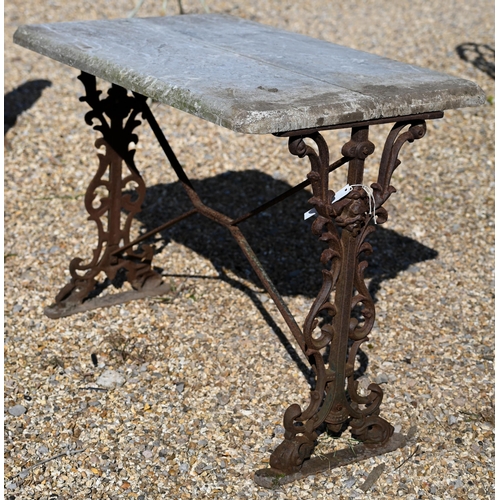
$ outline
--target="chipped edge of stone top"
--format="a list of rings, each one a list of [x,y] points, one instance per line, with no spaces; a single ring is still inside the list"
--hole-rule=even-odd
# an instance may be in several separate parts
[[[114,63],[86,53],[70,46],[62,46],[41,31],[46,25],[20,25],[14,35],[14,43],[70,66],[149,97],[153,99],[237,132],[252,134],[276,133],[294,130],[313,128],[318,127],[318,112],[312,112],[313,108],[321,106],[324,119],[321,126],[340,125],[344,124],[348,127],[349,123],[389,117],[393,117],[465,107],[475,107],[485,104],[486,98],[484,91],[473,81],[450,76],[448,81],[456,86],[448,95],[444,95],[441,100],[431,99],[434,92],[446,92],[443,88],[434,89],[429,85],[428,95],[417,104],[414,99],[410,102],[395,105],[391,100],[377,100],[376,96],[360,94],[358,106],[351,102],[349,106],[342,102],[324,103],[319,102],[308,106],[291,106],[286,109],[255,110],[232,106],[229,98],[224,104],[225,109],[212,103],[210,98],[194,94],[190,89],[169,84],[156,78],[149,78],[134,70],[124,68]],[[453,96],[454,91],[461,91],[461,96]],[[446,80],[440,84],[446,87]]]

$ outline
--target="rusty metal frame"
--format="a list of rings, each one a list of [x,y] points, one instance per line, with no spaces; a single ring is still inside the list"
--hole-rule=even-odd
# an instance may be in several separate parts
[[[382,205],[396,189],[391,184],[391,176],[400,163],[398,155],[404,144],[422,138],[426,131],[425,119],[441,118],[442,112],[397,119],[386,140],[382,154],[377,182],[365,187],[363,177],[365,160],[376,148],[368,139],[370,122],[356,123],[352,128],[351,139],[342,147],[342,155],[350,158],[346,182],[354,188],[343,198],[333,202],[335,193],[328,188],[329,152],[327,144],[319,131],[289,132],[289,149],[293,155],[310,158],[311,170],[308,176],[312,183],[313,197],[308,201],[316,208],[317,216],[312,225],[312,232],[327,245],[320,258],[323,265],[323,285],[304,322],[303,335],[307,355],[312,364],[316,379],[307,409],[293,403],[284,414],[285,439],[270,456],[270,468],[257,471],[255,481],[262,486],[270,487],[355,461],[348,453],[331,454],[327,466],[323,459],[311,458],[319,433],[326,429],[338,436],[349,426],[352,437],[359,442],[357,460],[388,452],[405,445],[406,440],[401,434],[395,435],[393,426],[379,415],[383,392],[378,384],[373,383],[368,386],[368,394],[360,394],[354,374],[356,356],[361,345],[367,341],[375,319],[374,303],[364,282],[364,271],[368,263],[361,258],[373,249],[365,238],[376,229],[372,219],[379,225],[387,221],[387,212]],[[317,150],[305,143],[305,137],[316,143]],[[328,364],[325,364],[323,355],[327,346],[329,350]],[[355,313],[356,308],[360,309],[361,321]]]
[[[133,218],[140,210],[146,191],[146,186],[134,163],[135,149],[130,149],[130,144],[137,144],[139,138],[133,131],[141,122],[136,119],[146,101],[145,97],[129,97],[127,90],[117,85],[112,85],[106,98],[100,99],[101,91],[97,90],[95,77],[83,72],[79,77],[85,88],[87,94],[79,99],[93,108],[85,116],[85,122],[103,134],[94,144],[98,149],[103,148],[104,152],[98,154],[99,166],[85,194],[85,206],[91,220],[97,224],[98,242],[90,262],[86,263],[81,257],[74,258],[69,265],[71,280],[58,293],[53,304],[44,310],[47,317],[58,318],[99,307],[107,306],[136,298],[160,294],[164,288],[161,277],[151,267],[154,249],[146,244],[135,251],[130,243],[130,229]],[[103,297],[92,298],[98,285],[98,277],[103,272],[111,282],[120,274],[133,285],[134,291]]]
[[[131,96],[121,87],[113,84],[106,98],[101,99],[94,76],[82,73],[80,77],[87,94],[81,98],[93,108],[85,117],[86,122],[102,133],[95,146],[105,148],[105,154],[99,154],[99,168],[86,193],[85,203],[90,219],[96,222],[98,230],[98,245],[89,264],[77,257],[70,264],[71,280],[58,294],[54,305],[45,310],[49,317],[61,317],[81,311],[164,293],[161,277],[151,268],[153,249],[147,245],[133,249],[149,237],[197,213],[217,222],[229,230],[282,315],[297,343],[313,368],[316,380],[306,409],[293,403],[284,414],[285,439],[270,456],[270,467],[256,472],[255,481],[264,487],[273,487],[322,470],[391,451],[405,444],[404,436],[394,433],[394,427],[378,415],[384,391],[373,382],[365,395],[359,394],[354,367],[359,348],[367,340],[375,319],[374,303],[366,287],[363,273],[368,263],[362,257],[373,250],[365,238],[379,225],[387,221],[387,212],[382,206],[396,189],[391,184],[392,174],[400,163],[398,156],[403,145],[422,138],[426,132],[425,120],[442,118],[443,112],[437,112],[280,133],[275,136],[288,137],[291,155],[309,159],[311,170],[305,181],[249,212],[234,219],[205,205],[193,187],[142,95],[135,93]],[[314,195],[309,201],[318,214],[312,225],[312,233],[327,245],[320,257],[323,267],[323,283],[301,329],[237,225],[292,195],[310,184]],[[138,138],[133,129],[140,123],[136,118],[139,112],[148,123],[193,205],[192,209],[131,241],[130,236],[131,219],[139,212],[146,186],[134,164],[134,150],[129,148],[130,143],[137,144]],[[326,466],[324,460],[311,458],[319,433],[326,429],[339,435],[347,428],[360,444],[355,459],[340,452],[330,457]],[[369,140],[369,126],[394,122],[383,149],[377,182],[364,186],[364,162],[376,147]],[[103,271],[111,281],[121,269],[135,291],[103,297],[92,298],[97,276]],[[351,139],[342,147],[340,159],[331,164],[329,148],[320,132],[338,128],[351,128]],[[334,202],[335,193],[329,187],[329,173],[348,162],[347,183],[354,188],[343,198]],[[96,201],[98,188],[104,188],[108,193]],[[328,363],[324,361],[325,349],[329,349]],[[304,139],[312,141],[317,148],[310,147]],[[131,183],[136,196],[129,194]],[[107,229],[101,220],[107,217]]]

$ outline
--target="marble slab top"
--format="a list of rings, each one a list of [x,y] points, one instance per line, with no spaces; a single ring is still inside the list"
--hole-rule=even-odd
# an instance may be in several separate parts
[[[274,133],[430,112],[479,105],[485,102],[484,92],[473,82],[346,47],[226,15],[213,14],[71,22],[20,26],[14,36],[15,43],[68,65],[235,131],[255,134]]]

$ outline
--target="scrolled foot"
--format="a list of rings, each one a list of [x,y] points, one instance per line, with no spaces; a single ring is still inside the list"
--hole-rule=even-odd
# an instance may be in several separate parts
[[[389,422],[378,416],[373,415],[360,419],[352,419],[350,422],[352,437],[362,442],[368,447],[371,447],[385,444],[394,433],[394,427]]]
[[[304,461],[310,457],[316,444],[304,436],[295,436],[291,439],[285,439],[276,449],[272,454],[270,458],[270,466],[275,469],[282,471],[287,474],[298,472],[301,468]]]

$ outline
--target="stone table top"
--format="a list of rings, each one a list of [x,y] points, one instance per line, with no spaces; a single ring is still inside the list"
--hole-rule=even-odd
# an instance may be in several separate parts
[[[226,15],[214,14],[180,16],[72,22],[20,26],[14,36],[15,43],[68,65],[230,129],[245,133],[274,133],[430,112],[484,104],[484,92],[473,82],[346,47]]]

